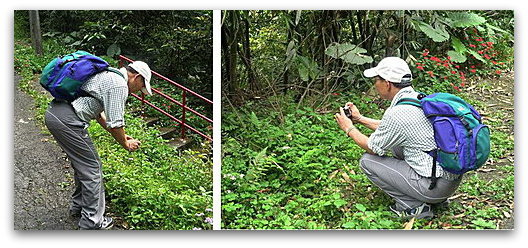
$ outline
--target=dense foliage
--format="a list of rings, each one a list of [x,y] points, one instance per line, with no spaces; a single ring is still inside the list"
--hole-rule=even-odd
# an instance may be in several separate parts
[[[166,230],[212,229],[212,162],[208,154],[211,148],[206,146],[200,151],[193,150],[177,151],[158,136],[159,130],[147,127],[142,119],[127,115],[127,134],[142,141],[141,148],[136,152],[130,153],[125,150],[103,129],[94,121],[90,127],[89,131],[101,157],[104,167],[104,177],[106,181],[107,196],[111,201],[111,211],[122,216],[129,224],[131,229]]]
[[[362,73],[363,69],[374,65],[385,56],[400,56],[412,65],[416,85],[423,86],[430,85],[433,80],[437,86],[450,91],[463,87],[465,78],[469,74],[486,75],[495,74],[512,68],[513,20],[513,11],[414,11],[409,10],[377,11],[360,10],[342,11],[263,11],[253,10],[249,11],[222,11],[222,68],[223,94],[236,104],[241,103],[256,96],[261,97],[293,90],[296,101],[302,101],[306,95],[323,95],[317,103],[324,102],[326,95],[351,88],[360,91],[368,89],[370,85],[365,83]],[[430,53],[430,57],[424,58],[422,53]],[[437,67],[435,63],[440,63],[442,67]],[[439,60],[430,61],[433,57]]]
[[[415,89],[424,93],[447,92],[459,95],[482,111],[488,106],[466,92],[471,81],[471,89],[487,90],[490,83],[483,83],[482,77],[489,78],[492,83],[505,73],[513,70],[513,11],[223,11],[222,22],[222,109],[222,228],[235,229],[390,229],[409,228],[432,229],[469,229],[496,228],[513,213],[513,163],[505,162],[496,167],[490,162],[487,169],[501,175],[489,179],[485,173],[469,172],[456,195],[457,199],[446,208],[435,208],[436,218],[431,221],[419,220],[410,223],[394,217],[388,208],[392,201],[388,196],[370,182],[357,164],[364,151],[340,131],[332,115],[347,102],[354,102],[365,116],[379,119],[388,105],[388,101],[381,101],[362,72],[365,68],[375,65],[384,56],[399,56],[407,60],[412,67]],[[514,123],[490,120],[506,120],[501,112],[493,112],[485,117],[492,130],[492,152],[490,161],[505,160],[513,155],[513,135],[509,130]],[[362,132],[368,135],[371,131],[358,125]]]
[[[390,198],[368,180],[359,167],[358,162],[364,151],[352,142],[339,130],[331,113],[304,107],[296,110],[296,105],[283,101],[283,117],[277,112],[270,112],[270,101],[249,102],[243,107],[224,112],[222,130],[223,141],[222,154],[222,228],[235,229],[397,229],[402,228],[406,221],[395,218],[388,208],[391,203]],[[510,205],[496,206],[477,200],[471,203],[465,202],[452,202],[448,209],[436,209],[437,217],[432,222],[416,221],[413,228],[437,229],[444,228],[463,228],[467,229],[496,228],[505,213],[511,213]],[[498,167],[508,176],[487,180],[484,175],[473,172],[467,174],[459,190],[463,194],[479,199],[491,196],[495,202],[513,202],[513,164]],[[361,111],[375,118],[380,118],[385,105],[361,95],[332,96],[329,109],[337,109],[338,103],[351,100],[357,102]],[[497,160],[513,154],[513,140],[508,133],[495,130],[492,134],[492,151],[491,160]],[[369,134],[369,130],[359,126],[362,132]],[[493,127],[495,123],[487,123]]]
[[[374,219],[373,212],[365,213],[365,207],[371,201],[387,203],[388,199],[371,187],[367,178],[363,176],[358,166],[358,158],[363,154],[360,148],[335,129],[335,122],[331,114],[322,115],[307,107],[296,111],[293,105],[281,117],[276,113],[266,113],[266,107],[258,103],[250,103],[238,111],[229,112],[224,115],[223,130],[222,194],[222,203],[224,228],[285,229],[318,229],[352,227],[348,222],[358,218]],[[363,223],[363,228],[389,228],[399,224],[393,221],[381,223]],[[380,112],[376,104],[372,103],[363,106],[373,112]],[[374,215],[387,217],[390,213],[383,211]],[[284,118],[284,123],[277,123],[276,118]],[[355,194],[354,201],[350,201],[350,194]],[[236,115],[241,115],[246,121],[240,120]],[[357,208],[363,210],[355,215]]]
[[[125,11],[113,10],[109,11],[85,10],[54,10],[52,11],[39,11],[42,33],[45,40],[53,40],[62,48],[58,54],[45,54],[46,58],[50,56],[57,56],[78,50],[85,50],[108,59],[113,66],[117,67],[116,55],[123,55],[134,60],[146,61],[153,70],[174,81],[212,100],[212,11]],[[154,76],[151,85],[178,101],[182,102],[182,90]],[[155,94],[147,99],[177,118],[182,119],[182,108]],[[29,28],[27,11],[15,11],[16,25],[15,36],[19,38],[29,38]],[[187,93],[186,101],[187,105],[212,119],[212,105],[205,102]],[[134,105],[134,110],[140,111],[149,116],[161,118],[160,126],[175,125],[173,121],[153,109],[144,107],[137,101],[131,101]],[[188,123],[202,132],[212,136],[211,125],[194,114],[186,114]],[[35,68],[35,72],[39,73],[42,68]]]
[[[65,46],[76,49],[85,49],[96,54],[112,56],[121,54],[136,60],[144,60],[159,72],[190,88],[199,90],[210,95],[212,91],[212,11],[149,11],[145,10],[131,11],[121,11],[117,10],[105,11],[90,10],[67,11],[56,10],[52,11],[39,11],[43,36],[56,38],[62,42]]]
[[[125,116],[127,123],[126,132],[143,143],[138,151],[131,153],[125,150],[99,125],[95,122],[91,123],[89,131],[102,160],[109,214],[123,221],[122,226],[129,229],[146,229],[153,230],[158,229],[171,230],[212,229],[212,173],[211,146],[203,143],[199,149],[181,151],[177,151],[160,138],[158,129],[147,127],[141,118],[128,114]],[[14,71],[21,77],[20,88],[33,97],[37,105],[36,114],[36,119],[43,124],[43,114],[51,97],[47,92],[43,92],[38,83],[39,74],[44,66],[53,58],[60,54],[64,54],[71,51],[71,47],[66,47],[61,39],[51,38],[44,40],[44,56],[36,56],[34,50],[29,46],[23,16],[15,17]],[[110,57],[104,56],[112,65],[117,63]],[[127,111],[135,107],[128,105]]]

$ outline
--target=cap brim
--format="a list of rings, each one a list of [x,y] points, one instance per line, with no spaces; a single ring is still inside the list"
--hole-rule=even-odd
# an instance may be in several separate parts
[[[376,70],[376,67],[372,68],[371,68],[364,71],[364,76],[367,77],[374,77],[378,75],[379,75]]]
[[[152,94],[150,83],[149,81],[145,80],[144,83],[145,83],[145,87],[142,88],[142,92],[149,95],[153,95]]]

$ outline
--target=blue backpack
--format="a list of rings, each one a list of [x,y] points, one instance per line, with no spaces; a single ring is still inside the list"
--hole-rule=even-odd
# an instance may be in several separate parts
[[[91,96],[86,92],[81,90],[81,86],[92,76],[105,70],[111,71],[118,74],[124,78],[124,77],[117,69],[109,67],[109,64],[104,60],[96,56],[84,51],[78,51],[54,59],[45,66],[40,79],[40,83],[46,90],[50,92],[53,97],[60,100],[65,100],[70,102],[81,96]]]
[[[433,126],[435,142],[438,147],[431,151],[427,151],[433,158],[432,177],[432,182],[429,189],[433,189],[436,184],[436,161],[446,171],[456,174],[462,174],[468,171],[475,170],[479,168],[486,163],[490,152],[490,131],[488,127],[482,123],[480,114],[469,104],[459,97],[448,93],[436,93],[427,96],[423,94],[419,94],[418,99],[412,98],[405,98],[400,100],[397,104],[407,104],[419,107],[423,109],[425,115]]]

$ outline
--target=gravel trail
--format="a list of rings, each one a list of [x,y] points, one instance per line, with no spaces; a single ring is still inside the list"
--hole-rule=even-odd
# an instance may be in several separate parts
[[[73,190],[72,170],[61,149],[55,142],[52,136],[44,133],[34,119],[35,108],[33,99],[18,88],[19,77],[15,75],[14,100],[14,197],[14,230],[68,230],[77,229],[76,220],[70,218],[68,212],[70,195]]]

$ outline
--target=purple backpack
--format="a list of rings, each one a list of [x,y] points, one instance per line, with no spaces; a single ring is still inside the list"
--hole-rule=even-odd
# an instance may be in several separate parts
[[[433,127],[435,141],[437,148],[431,151],[425,151],[433,157],[432,182],[429,189],[433,189],[436,184],[436,161],[446,171],[456,174],[462,174],[468,171],[475,170],[485,164],[488,158],[490,151],[490,131],[488,127],[482,123],[481,115],[469,104],[459,97],[448,93],[437,93],[426,96],[420,93],[418,99],[412,98],[405,98],[400,100],[397,104],[407,104],[419,107],[423,109],[425,115],[431,123]]]
[[[109,64],[101,58],[84,51],[78,51],[54,59],[44,68],[40,79],[40,83],[54,98],[68,101],[72,101],[81,96],[89,96],[89,94],[81,90],[81,86],[92,76],[102,71],[107,70],[116,73],[124,78],[124,77],[117,69],[109,67]]]

